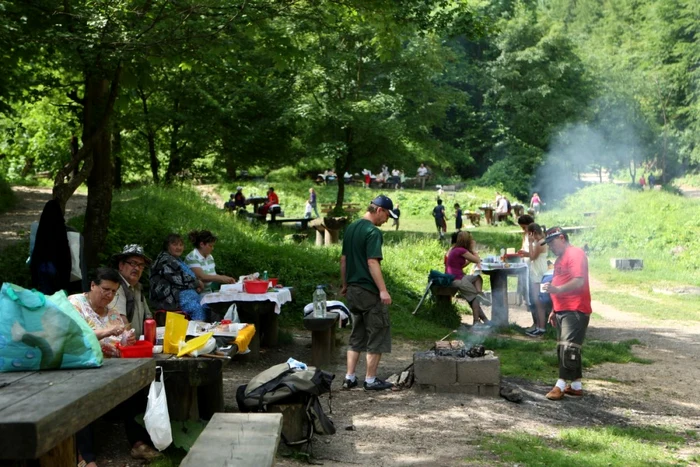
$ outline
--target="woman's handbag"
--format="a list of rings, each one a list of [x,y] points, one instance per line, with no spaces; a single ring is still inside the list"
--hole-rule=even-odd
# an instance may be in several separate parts
[[[172,432],[170,422],[162,368],[156,366],[156,377],[150,386],[146,411],[144,417],[144,421],[146,429],[149,434],[154,446],[161,451],[167,448],[172,442]]]

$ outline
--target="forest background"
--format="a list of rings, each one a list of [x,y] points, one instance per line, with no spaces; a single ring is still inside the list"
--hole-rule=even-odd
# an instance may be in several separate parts
[[[109,226],[113,190],[130,183],[169,184],[181,179],[224,181],[240,176],[242,171],[280,179],[298,179],[332,167],[338,173],[399,167],[409,175],[424,161],[443,184],[466,179],[477,185],[496,186],[525,199],[531,191],[539,191],[547,201],[560,198],[575,188],[581,171],[626,172],[633,183],[642,174],[655,173],[662,181],[697,167],[700,112],[700,4],[693,0],[472,0],[223,1],[111,0],[0,0],[0,171],[11,183],[41,173],[51,176],[55,194],[64,204],[81,183],[88,186],[88,203],[84,223],[88,263],[95,266]],[[344,182],[340,176],[337,200],[344,198]]]

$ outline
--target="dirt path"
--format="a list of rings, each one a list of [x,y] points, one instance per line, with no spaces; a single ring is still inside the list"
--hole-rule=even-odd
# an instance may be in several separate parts
[[[335,392],[332,399],[333,416],[338,432],[334,437],[318,437],[313,446],[313,455],[326,466],[379,465],[383,466],[414,465],[492,465],[491,461],[468,461],[477,458],[479,443],[483,436],[523,432],[539,435],[556,433],[562,427],[609,426],[669,426],[680,431],[700,429],[700,405],[696,396],[695,383],[700,377],[697,360],[700,355],[700,326],[668,321],[656,322],[620,311],[596,301],[592,307],[601,317],[593,320],[589,329],[589,338],[611,341],[638,339],[642,344],[633,348],[636,355],[651,360],[652,364],[606,364],[584,372],[585,397],[578,400],[569,398],[559,402],[547,401],[544,395],[555,381],[548,381],[541,384],[509,378],[502,381],[521,389],[525,400],[519,405],[500,399],[483,399],[453,394],[426,394],[411,390],[375,394],[357,390]],[[301,331],[295,338],[295,345],[270,352],[259,366],[241,368],[234,365],[226,374],[225,387],[228,408],[236,411],[235,388],[268,366],[285,360],[290,356],[302,360],[308,356],[308,337]],[[400,371],[412,362],[413,353],[425,349],[424,345],[395,340],[394,352],[383,357],[380,369],[383,376]],[[525,308],[511,309],[511,321],[527,327],[531,319]],[[337,356],[338,361],[332,370],[336,375],[335,388],[339,389],[345,371],[342,348]],[[680,455],[687,456],[700,453],[700,445],[696,442]],[[291,459],[279,459],[279,466],[304,465]],[[593,295],[604,286],[593,281]],[[357,372],[364,375],[364,366]]]
[[[14,209],[0,215],[0,251],[6,247],[16,243],[22,239],[28,237],[31,223],[39,220],[45,203],[51,199],[52,188],[14,186],[13,190],[17,196],[18,202]],[[87,196],[76,192],[68,201],[65,215],[66,219],[84,214],[87,203]]]

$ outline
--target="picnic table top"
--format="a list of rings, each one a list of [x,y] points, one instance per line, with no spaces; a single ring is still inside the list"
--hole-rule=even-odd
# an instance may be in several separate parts
[[[102,367],[86,369],[0,373],[0,437],[3,447],[0,451],[0,459],[33,459],[39,457],[146,386],[155,378],[155,360],[150,359],[106,359]]]

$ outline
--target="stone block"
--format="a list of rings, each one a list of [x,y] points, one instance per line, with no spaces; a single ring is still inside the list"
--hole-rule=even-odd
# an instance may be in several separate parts
[[[482,384],[478,385],[479,389],[479,396],[483,397],[487,397],[496,398],[500,397],[500,384]]]
[[[454,357],[438,357],[431,351],[419,352],[414,353],[414,367],[415,381],[418,385],[422,384],[442,385],[457,383],[456,360]]]
[[[611,267],[620,270],[639,270],[643,269],[643,259],[618,258],[611,258],[610,263]]]
[[[471,384],[500,384],[500,360],[494,355],[492,351],[487,351],[483,357],[458,359],[456,363],[457,369],[457,382],[462,385]]]
[[[436,385],[435,391],[439,393],[463,394],[467,395],[480,396],[480,385],[472,384],[463,385],[458,383],[446,385]]]
[[[436,387],[435,385],[427,384],[415,384],[414,386],[419,392],[430,393],[435,393],[436,391]]]

